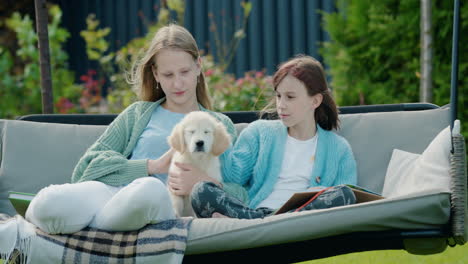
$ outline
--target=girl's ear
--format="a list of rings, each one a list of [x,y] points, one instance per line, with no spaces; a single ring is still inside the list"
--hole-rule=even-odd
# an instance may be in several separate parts
[[[223,124],[218,122],[215,127],[214,135],[214,139],[212,149],[211,151],[214,156],[218,156],[220,155],[228,149],[230,145],[230,136],[227,132]]]
[[[152,64],[150,68],[151,68],[151,73],[152,71],[153,76],[157,82],[159,82],[156,68],[154,64]]]
[[[185,145],[184,135],[183,131],[183,127],[181,123],[178,123],[174,128],[171,134],[168,138],[168,141],[169,145],[177,151],[181,153],[184,153],[186,148]]]
[[[321,104],[323,100],[323,95],[319,93],[317,94],[312,97],[312,101],[313,107],[314,109],[318,108]]]
[[[195,75],[199,76],[201,74],[202,66],[202,59],[203,58],[199,57],[198,58],[196,61],[197,69],[197,74]]]

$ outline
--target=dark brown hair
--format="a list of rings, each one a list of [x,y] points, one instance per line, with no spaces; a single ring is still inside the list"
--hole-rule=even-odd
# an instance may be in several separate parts
[[[295,77],[305,85],[309,96],[313,96],[320,93],[323,97],[321,105],[315,110],[315,120],[324,130],[330,130],[339,128],[338,108],[332,97],[331,91],[328,87],[324,70],[320,62],[312,57],[303,55],[299,55],[281,64],[273,77],[273,86],[275,91],[282,80],[288,75]],[[267,107],[271,111],[267,110],[264,112],[272,112],[271,110],[276,111],[275,104],[276,106],[276,100],[274,97]]]

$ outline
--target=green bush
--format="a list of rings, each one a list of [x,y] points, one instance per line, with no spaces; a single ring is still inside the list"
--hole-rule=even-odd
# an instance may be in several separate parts
[[[271,76],[266,76],[264,71],[255,72],[255,71],[246,72],[243,77],[236,79],[234,75],[224,72],[222,65],[215,64],[211,56],[205,56],[203,59],[203,68],[205,75],[207,84],[213,99],[213,106],[216,111],[249,111],[262,109],[266,105],[273,94],[272,84],[272,80]]]
[[[19,48],[16,50],[16,54],[11,54],[6,47],[0,46],[0,80],[1,84],[0,95],[2,102],[0,109],[0,118],[13,118],[16,116],[42,112],[42,104],[40,82],[39,53],[37,46],[37,35],[33,26],[33,22],[28,15],[22,16],[16,12],[6,21],[6,26],[16,33]],[[60,105],[65,97],[69,102],[78,100],[83,86],[75,84],[74,73],[68,69],[68,56],[62,47],[69,36],[68,32],[59,26],[62,14],[58,6],[53,5],[49,9],[49,13],[51,21],[48,27],[53,91],[56,106]],[[19,70],[13,67],[14,61],[12,56],[17,56],[20,62],[24,64],[24,68]]]
[[[384,0],[380,1],[364,0],[355,0],[351,1],[337,1],[338,12],[324,14],[324,29],[329,33],[331,41],[325,42],[321,51],[328,66],[332,81],[331,86],[339,105],[380,104],[415,102],[419,102],[420,64],[420,1],[408,0]],[[441,106],[450,103],[450,90],[452,38],[453,5],[452,1],[437,0],[432,2],[433,52],[433,103]],[[468,84],[468,46],[464,44],[468,42],[468,4],[462,2],[460,15],[459,76],[458,86],[459,90],[459,118],[462,122],[462,129],[468,136],[468,110],[466,98],[466,91]]]

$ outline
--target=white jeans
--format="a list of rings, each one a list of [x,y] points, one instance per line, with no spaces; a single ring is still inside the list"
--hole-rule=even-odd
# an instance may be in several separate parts
[[[88,226],[109,231],[127,231],[139,229],[146,225],[170,219],[174,219],[175,215],[166,186],[158,179],[151,177],[143,177],[135,180],[126,186],[118,187],[113,187],[97,181],[91,181],[71,184],[51,185],[41,190],[31,202],[26,213],[26,219],[44,231],[51,234],[67,234],[76,232]]]

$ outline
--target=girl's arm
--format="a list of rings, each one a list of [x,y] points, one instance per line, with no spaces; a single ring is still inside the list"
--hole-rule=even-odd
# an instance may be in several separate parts
[[[187,164],[176,162],[175,161],[175,165],[181,169],[178,171],[170,171],[168,179],[168,185],[171,189],[176,195],[189,195],[192,189],[195,184],[201,181],[213,182],[217,185],[222,186],[220,182],[213,178],[209,176],[203,171],[198,168],[198,167],[191,164]]]
[[[168,151],[159,158],[155,160],[148,159],[147,162],[147,170],[149,175],[158,174],[164,174],[168,173],[172,157],[175,151],[172,147]]]
[[[148,167],[147,160],[128,160],[124,153],[127,149],[127,146],[130,139],[133,128],[137,120],[137,109],[138,104],[132,104],[113,121],[98,139],[85,153],[81,158],[74,169],[71,182],[80,182],[92,180],[97,180],[110,185],[119,185],[126,184],[137,178],[148,176]]]
[[[254,123],[250,124],[242,131],[234,145],[224,153],[220,157],[223,179],[224,181],[244,185],[248,183],[253,173],[253,170],[257,160],[259,148],[259,133],[257,128]]]
[[[333,185],[349,184],[356,185],[357,185],[357,167],[355,159],[351,149],[349,145],[347,145],[345,150],[342,154],[338,164],[337,176],[335,181]]]

